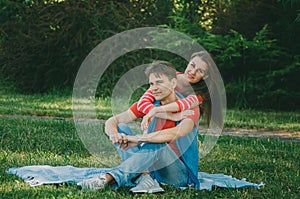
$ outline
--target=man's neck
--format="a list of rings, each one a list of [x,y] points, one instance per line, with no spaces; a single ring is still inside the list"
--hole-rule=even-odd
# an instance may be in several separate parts
[[[161,102],[161,105],[169,104],[170,103],[175,102],[178,98],[175,92],[172,93],[167,97],[159,102]]]

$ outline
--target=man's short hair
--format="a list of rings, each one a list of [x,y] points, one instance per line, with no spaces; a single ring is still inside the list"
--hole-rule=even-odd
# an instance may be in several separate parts
[[[155,76],[159,76],[163,74],[163,75],[167,76],[169,80],[176,78],[176,71],[174,67],[170,62],[164,61],[154,61],[151,65],[146,68],[145,73],[148,78],[149,78],[150,74],[153,74],[153,72]]]

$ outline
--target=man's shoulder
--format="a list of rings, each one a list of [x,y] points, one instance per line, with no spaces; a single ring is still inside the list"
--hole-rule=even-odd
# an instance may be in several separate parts
[[[140,118],[144,116],[145,114],[139,111],[138,110],[137,106],[138,108],[138,102],[135,102],[134,105],[133,103],[129,109],[137,118]]]

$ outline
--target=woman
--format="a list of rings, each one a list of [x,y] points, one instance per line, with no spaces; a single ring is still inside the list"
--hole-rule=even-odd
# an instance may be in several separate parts
[[[152,94],[151,90],[147,90],[144,94],[139,101],[138,106],[138,110],[142,113],[147,114],[143,119],[141,124],[143,129],[147,129],[148,125],[154,116],[161,117],[172,120],[180,120],[188,115],[193,113],[186,111],[190,109],[199,105],[205,119],[206,124],[209,125],[210,120],[211,116],[211,96],[209,91],[213,92],[216,85],[211,77],[213,77],[213,73],[212,66],[214,63],[211,57],[207,51],[200,51],[192,54],[191,58],[186,68],[184,73],[177,72],[177,77],[178,83],[176,89],[177,91],[187,97],[183,99],[177,100],[176,102],[166,105],[157,107],[153,105],[155,99]],[[183,112],[178,114],[159,114],[164,112]]]

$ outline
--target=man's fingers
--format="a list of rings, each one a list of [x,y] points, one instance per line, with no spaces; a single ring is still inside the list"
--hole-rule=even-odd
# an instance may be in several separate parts
[[[126,144],[128,143],[128,139],[127,135],[123,134],[122,135],[122,141],[125,145]]]
[[[118,144],[127,143],[128,141],[127,136],[124,134],[118,133],[113,135],[112,135],[109,137],[113,144]]]
[[[129,145],[127,144],[129,143],[121,143],[123,144],[119,144],[119,148],[124,149],[122,150],[126,150],[126,147],[127,149]]]
[[[118,142],[117,134],[113,135],[110,136],[110,139],[114,145],[115,144]]]

